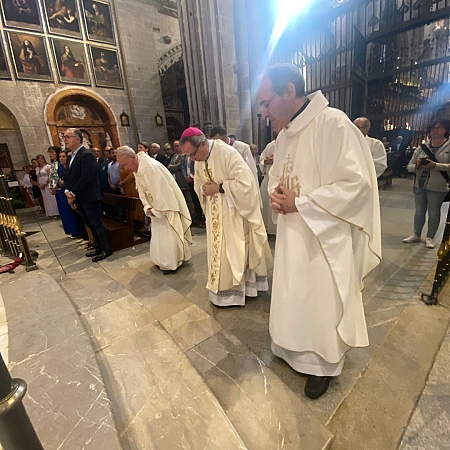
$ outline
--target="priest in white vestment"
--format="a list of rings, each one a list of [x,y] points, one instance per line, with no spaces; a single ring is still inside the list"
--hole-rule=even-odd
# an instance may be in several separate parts
[[[208,278],[207,287],[211,303],[220,306],[245,305],[245,296],[256,297],[259,291],[268,291],[267,272],[272,265],[272,258],[260,209],[258,186],[249,168],[235,149],[219,140],[207,140],[202,131],[196,128],[190,127],[181,135],[180,148],[195,164],[194,186],[206,217]]]
[[[117,149],[117,160],[121,166],[127,167],[134,172],[139,195],[144,207],[144,214],[151,218],[151,227],[152,235],[150,243],[150,260],[160,268],[165,275],[175,272],[184,262],[189,260],[191,256],[190,246],[192,242],[190,229],[191,217],[184,197],[173,176],[165,166],[144,152],[137,154],[129,146],[124,146]]]
[[[386,170],[387,166],[387,157],[385,148],[383,143],[380,140],[367,136],[371,126],[369,119],[365,117],[359,117],[353,121],[355,125],[365,137],[370,149],[374,163],[377,179]]]
[[[332,377],[340,375],[346,352],[353,347],[365,347],[369,344],[362,300],[363,279],[381,260],[380,210],[376,177],[370,150],[364,137],[342,111],[328,107],[328,102],[320,91],[306,97],[303,77],[294,65],[280,64],[267,68],[262,78],[259,95],[262,114],[283,127],[277,138],[274,163],[270,172],[269,187],[272,208],[277,212],[277,234],[270,318],[270,331],[273,353],[287,362],[294,370],[310,375],[305,387],[305,394],[314,400],[325,393]]]

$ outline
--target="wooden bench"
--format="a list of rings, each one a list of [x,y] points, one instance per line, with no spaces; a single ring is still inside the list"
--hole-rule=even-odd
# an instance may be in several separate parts
[[[139,198],[133,197],[126,197],[121,195],[109,194],[105,193],[104,196],[103,203],[118,208],[122,208],[125,212],[124,220],[120,221],[108,216],[103,216],[103,221],[109,232],[109,234],[112,251],[115,251],[133,246],[149,240],[149,236],[142,236],[135,239],[135,234],[133,218],[133,212],[138,204],[140,205],[140,201]]]
[[[398,154],[390,152],[388,152],[387,155],[387,167],[384,172],[380,176],[378,179],[378,187],[384,190],[388,188],[392,187],[392,183],[393,171],[396,161],[398,157]]]

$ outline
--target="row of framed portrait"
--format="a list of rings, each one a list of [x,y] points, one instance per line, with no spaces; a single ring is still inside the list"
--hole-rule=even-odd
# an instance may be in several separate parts
[[[100,0],[0,0],[3,22],[6,27],[19,28],[43,33],[43,21],[45,21],[49,32],[70,37],[82,39],[83,16],[86,27],[86,35],[89,40],[111,44],[115,44],[114,27],[109,3]]]
[[[85,44],[74,40],[55,38],[48,38],[38,34],[7,31],[7,42],[9,46],[12,65],[17,79],[21,80],[54,82],[53,76],[50,64],[48,48],[46,44],[48,39],[57,69],[59,83],[63,83],[91,85],[87,63]],[[96,86],[100,87],[123,88],[123,83],[120,64],[120,60],[117,50],[95,45],[87,45]],[[9,70],[4,47],[0,44],[0,78],[10,79]]]

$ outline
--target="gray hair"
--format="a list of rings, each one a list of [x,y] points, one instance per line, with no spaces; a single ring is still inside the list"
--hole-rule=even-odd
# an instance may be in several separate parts
[[[126,156],[130,157],[131,156],[136,155],[136,153],[131,147],[127,146],[122,146],[118,148],[117,149],[117,156]]]
[[[157,150],[160,150],[160,145],[157,143],[152,143],[151,145],[152,147],[155,146],[159,149]]]
[[[79,138],[81,143],[83,142],[83,136],[81,130],[80,130],[76,128],[69,128],[69,130],[71,130],[74,135],[75,136]]]
[[[181,138],[179,142],[180,147],[184,145],[187,142],[189,142],[195,147],[201,143],[202,141],[206,141],[206,137],[203,133],[202,135],[193,136],[189,136]]]

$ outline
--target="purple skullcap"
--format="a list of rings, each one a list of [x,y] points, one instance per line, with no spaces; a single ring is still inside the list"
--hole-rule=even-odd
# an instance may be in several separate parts
[[[181,139],[193,136],[200,136],[204,134],[200,129],[193,127],[189,127],[183,132],[180,139]]]

